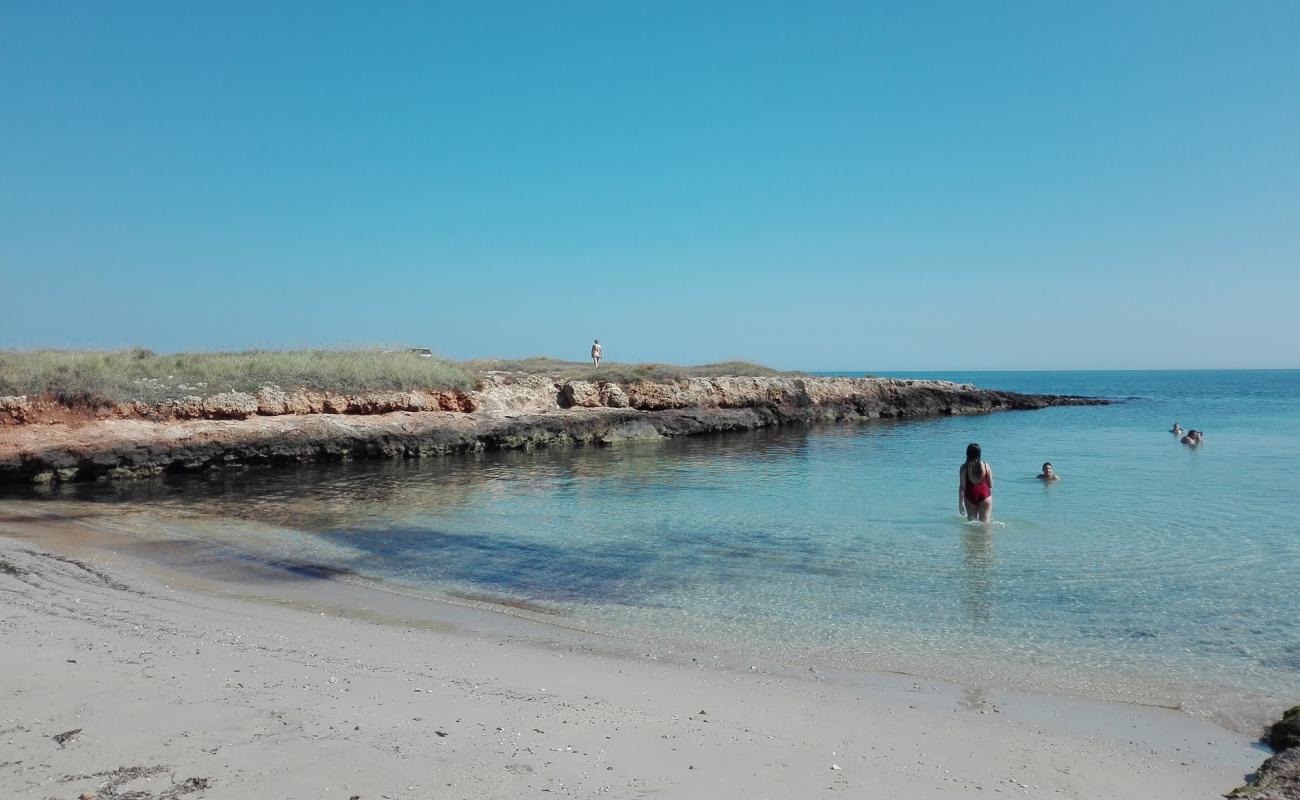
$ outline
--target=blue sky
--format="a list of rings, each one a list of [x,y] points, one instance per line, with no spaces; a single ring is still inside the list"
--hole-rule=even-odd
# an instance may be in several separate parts
[[[597,335],[612,360],[699,362],[740,357],[801,369],[947,369],[1300,367],[1296,306],[1300,290],[1300,2],[858,3],[13,3],[0,6],[0,347],[145,345],[158,350],[385,344],[425,345],[453,357],[551,355],[580,358]]]

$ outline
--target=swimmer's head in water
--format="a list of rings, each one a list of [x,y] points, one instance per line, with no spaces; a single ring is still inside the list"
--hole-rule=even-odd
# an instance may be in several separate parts
[[[1045,462],[1042,466],[1042,471],[1045,473],[1049,472],[1052,468],[1052,464],[1049,462]]]
[[[982,453],[980,445],[977,443],[970,443],[966,450],[966,463],[970,463],[980,461],[982,457]]]

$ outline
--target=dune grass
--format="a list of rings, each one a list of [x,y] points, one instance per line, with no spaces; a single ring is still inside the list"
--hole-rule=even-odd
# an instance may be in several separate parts
[[[150,403],[188,396],[208,396],[229,391],[253,392],[267,385],[347,393],[425,389],[470,389],[480,373],[491,370],[553,375],[563,379],[629,382],[640,380],[671,380],[689,377],[735,375],[757,376],[782,374],[769,368],[740,361],[696,366],[653,364],[606,364],[597,369],[588,363],[542,358],[515,360],[477,360],[464,362],[424,357],[404,350],[386,351],[377,349],[216,352],[157,354],[142,348],[112,351],[31,350],[0,351],[0,396],[50,394],[67,401],[119,403],[136,400]]]
[[[151,402],[190,395],[207,396],[228,391],[254,392],[265,385],[345,392],[417,389],[465,389],[473,385],[474,373],[455,362],[403,352],[385,352],[378,350],[300,350],[156,354],[142,348],[114,351],[82,351],[42,350],[0,352],[0,395],[51,393],[67,400],[123,402],[133,400]]]
[[[598,369],[589,362],[564,361],[546,357],[536,357],[527,359],[505,360],[480,359],[462,362],[476,372],[495,371],[516,372],[551,375],[561,379],[629,383],[642,380],[656,381],[673,380],[695,377],[744,376],[773,376],[787,374],[762,365],[741,361],[733,361],[692,366],[652,363],[635,364],[604,361]]]

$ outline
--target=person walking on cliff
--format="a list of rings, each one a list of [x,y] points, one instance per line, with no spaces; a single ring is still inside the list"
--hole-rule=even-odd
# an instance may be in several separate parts
[[[602,348],[600,344],[599,339],[595,339],[591,348],[590,354],[594,366],[599,367],[602,356]]]

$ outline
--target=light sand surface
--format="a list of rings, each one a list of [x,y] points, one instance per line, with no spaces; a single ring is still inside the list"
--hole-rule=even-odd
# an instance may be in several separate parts
[[[1045,797],[1092,798],[1213,798],[1242,782],[1264,756],[1247,737],[1170,710],[956,687],[893,674],[782,674],[750,665],[640,657],[598,637],[491,613],[319,580],[245,582],[184,579],[103,550],[68,550],[57,523],[19,524],[9,516],[0,525],[0,798],[278,798],[797,798],[841,796],[880,798]],[[80,729],[61,743],[53,737]]]

